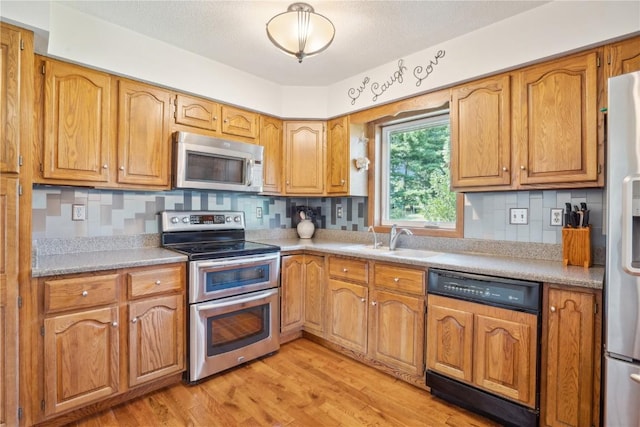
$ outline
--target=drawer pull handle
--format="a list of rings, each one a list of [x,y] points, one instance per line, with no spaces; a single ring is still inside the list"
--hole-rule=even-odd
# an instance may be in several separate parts
[[[86,297],[88,296],[88,292],[86,291],[87,290],[83,291],[81,295],[83,296],[81,297]]]
[[[556,307],[554,306],[550,306],[550,311],[552,312],[556,312]]]
[[[348,272],[348,269],[347,268],[343,268],[343,272],[346,273]]]
[[[132,323],[136,323],[137,321],[137,317],[134,317],[131,321]]]
[[[119,322],[116,321],[112,322],[112,326],[115,327],[119,326],[118,325],[118,323]]]
[[[398,277],[396,277],[392,280],[394,280],[394,282],[398,283],[400,280]]]
[[[160,285],[161,283],[161,281],[160,280],[156,280],[155,283],[156,285]]]

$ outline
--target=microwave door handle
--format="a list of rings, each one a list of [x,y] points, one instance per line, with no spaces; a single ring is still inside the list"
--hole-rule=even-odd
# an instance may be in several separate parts
[[[247,186],[251,186],[253,183],[253,159],[247,159],[246,164],[246,166]]]

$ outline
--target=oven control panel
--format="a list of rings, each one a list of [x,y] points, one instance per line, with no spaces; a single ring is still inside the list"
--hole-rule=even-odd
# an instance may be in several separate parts
[[[160,213],[161,219],[161,232],[184,231],[211,230],[220,230],[241,229],[245,229],[245,221],[244,212],[240,211],[164,211]]]

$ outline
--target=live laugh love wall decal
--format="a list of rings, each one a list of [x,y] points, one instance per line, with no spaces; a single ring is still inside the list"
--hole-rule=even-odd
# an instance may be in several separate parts
[[[362,94],[368,91],[371,95],[371,102],[377,102],[378,98],[394,86],[405,83],[405,77],[408,67],[404,64],[404,60],[400,59],[397,63],[396,68],[385,81],[372,81],[370,77],[365,77],[358,87],[348,89],[348,96],[351,100],[351,105],[355,105]],[[419,65],[413,68],[413,76],[415,79],[415,84],[418,88],[426,78],[431,75],[440,62],[445,56],[445,50],[439,50],[429,62],[427,65]]]

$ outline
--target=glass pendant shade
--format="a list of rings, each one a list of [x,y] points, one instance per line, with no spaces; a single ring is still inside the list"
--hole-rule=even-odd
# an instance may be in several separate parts
[[[313,7],[305,3],[294,3],[289,6],[288,11],[277,15],[267,23],[266,28],[268,37],[276,46],[286,53],[297,58],[300,63],[306,57],[320,53],[330,45],[334,37],[335,29],[331,21],[325,17],[315,13]]]

